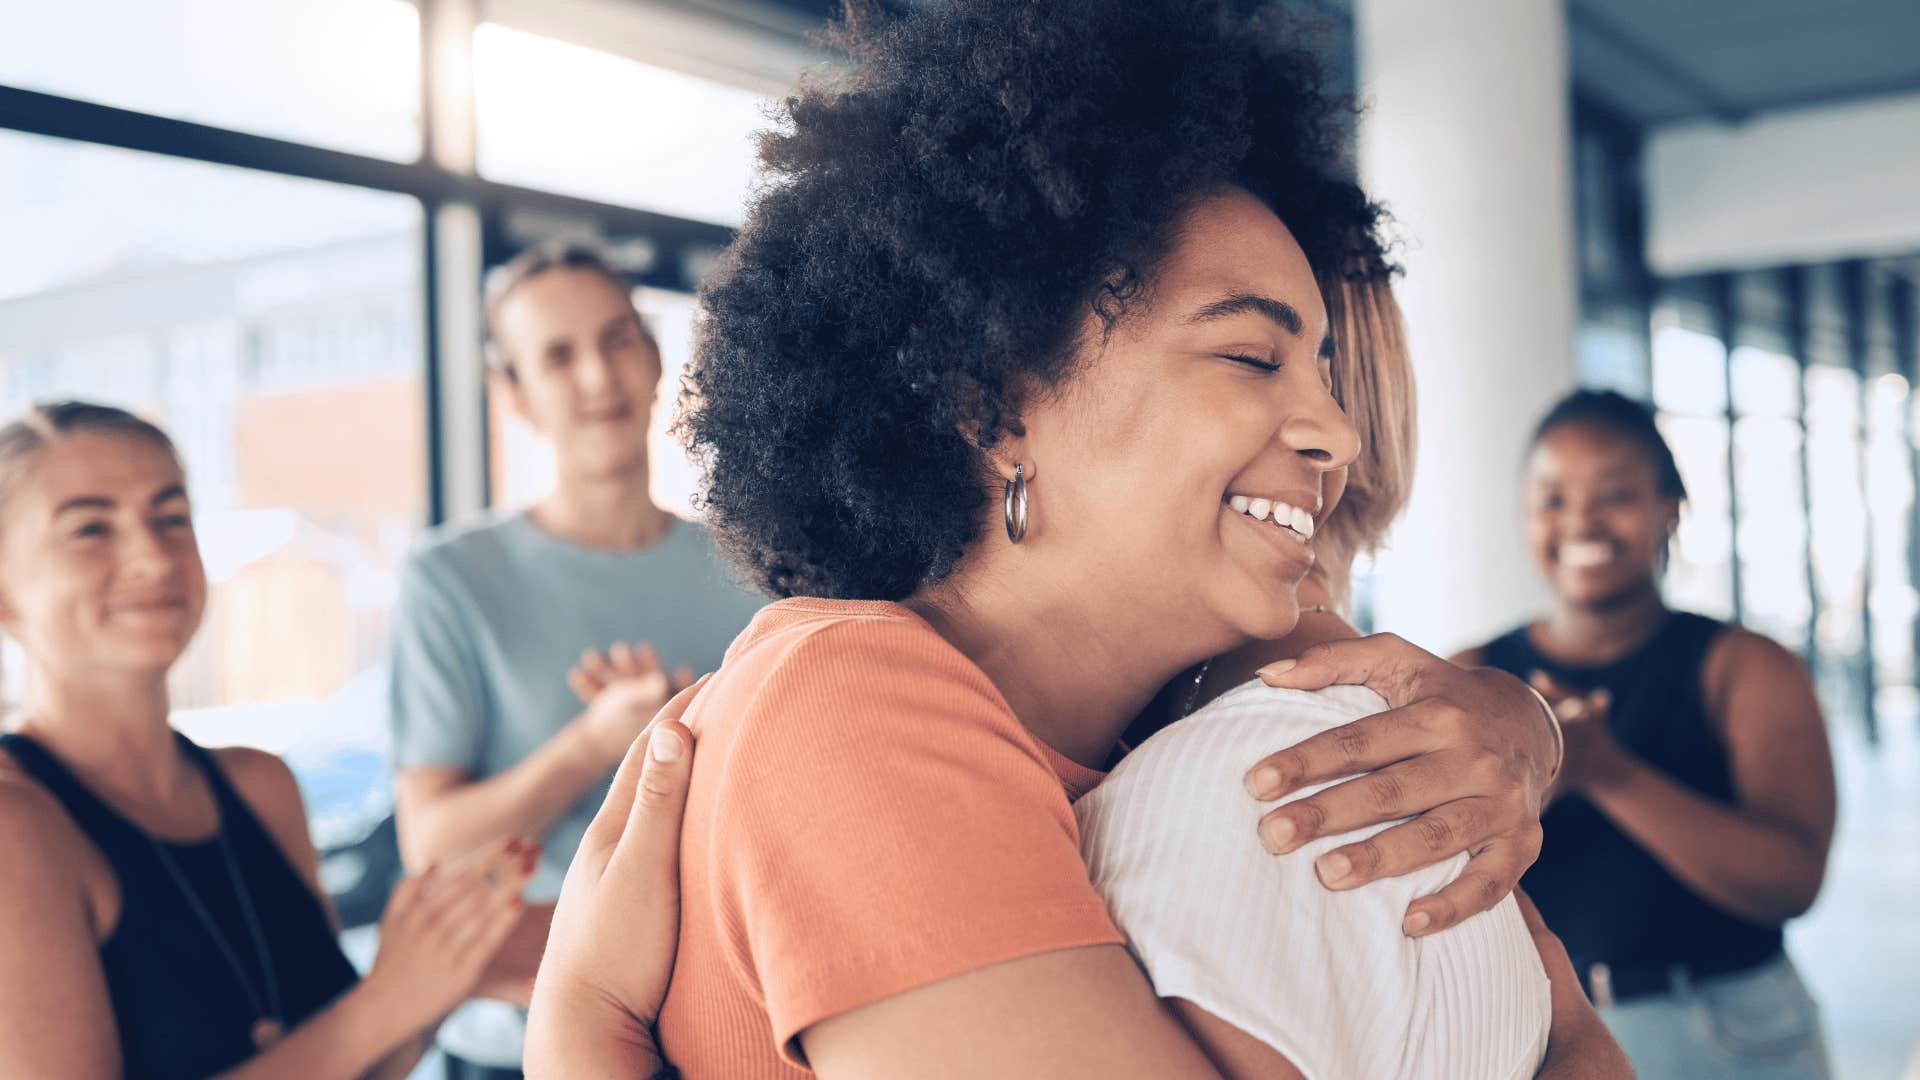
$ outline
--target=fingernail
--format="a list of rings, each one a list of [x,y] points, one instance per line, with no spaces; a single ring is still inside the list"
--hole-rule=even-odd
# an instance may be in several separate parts
[[[1260,831],[1264,844],[1272,854],[1282,854],[1287,850],[1297,831],[1295,824],[1291,819],[1280,817],[1261,822]]]
[[[684,743],[677,733],[665,728],[655,731],[650,742],[649,753],[657,762],[670,763],[677,761],[683,756],[685,749]]]
[[[1264,766],[1255,770],[1246,780],[1247,789],[1254,798],[1263,800],[1275,797],[1279,792],[1281,777],[1279,770],[1271,766]]]
[[[1283,659],[1269,664],[1259,669],[1256,674],[1263,679],[1278,678],[1291,670],[1297,665],[1297,661],[1292,659]]]
[[[1345,879],[1351,871],[1351,860],[1345,855],[1336,852],[1324,855],[1316,861],[1316,868],[1324,885],[1334,885]]]
[[[1425,930],[1431,922],[1430,916],[1425,911],[1416,911],[1408,915],[1403,922],[1403,932],[1409,936],[1416,936]]]

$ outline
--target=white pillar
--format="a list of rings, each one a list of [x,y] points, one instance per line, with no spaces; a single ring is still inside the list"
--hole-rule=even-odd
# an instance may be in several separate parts
[[[1572,386],[1576,285],[1573,243],[1570,96],[1564,11],[1558,0],[1359,0],[1354,4],[1358,81],[1364,103],[1359,144],[1362,181],[1394,216],[1405,274],[1395,287],[1406,316],[1419,396],[1420,441],[1415,495],[1379,564],[1375,592],[1376,625],[1441,652],[1473,644],[1543,608],[1546,594],[1525,552],[1519,525],[1518,472],[1529,429],[1546,406]]]

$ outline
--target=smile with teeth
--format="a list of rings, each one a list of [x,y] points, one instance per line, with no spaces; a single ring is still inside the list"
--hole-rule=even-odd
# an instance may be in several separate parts
[[[1595,540],[1576,540],[1562,543],[1559,552],[1559,561],[1568,568],[1581,569],[1602,565],[1610,561],[1614,555],[1614,545],[1608,542]]]
[[[1235,511],[1258,521],[1270,521],[1288,534],[1303,543],[1310,541],[1314,535],[1315,525],[1310,512],[1283,502],[1262,498],[1252,498],[1242,495],[1230,495],[1226,503]]]

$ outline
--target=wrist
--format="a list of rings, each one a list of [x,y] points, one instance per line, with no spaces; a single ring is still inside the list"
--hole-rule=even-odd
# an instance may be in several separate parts
[[[1580,789],[1590,796],[1609,794],[1617,791],[1630,783],[1635,775],[1637,760],[1628,752],[1616,744],[1610,742],[1585,755],[1591,761],[1581,769]]]
[[[1542,789],[1549,787],[1560,777],[1565,762],[1565,742],[1564,731],[1557,714],[1551,705],[1538,690],[1523,681],[1519,683],[1531,698],[1542,718],[1542,723],[1548,739],[1548,770],[1542,778]]]
[[[624,754],[624,748],[617,754],[608,746],[601,732],[590,722],[590,710],[579,714],[561,733],[566,760],[571,771],[585,780],[596,780],[617,768]]]
[[[382,1055],[414,1035],[426,1032],[436,1018],[431,1016],[416,1016],[418,1009],[417,1000],[403,988],[392,985],[390,978],[377,967],[338,1000],[347,1020],[343,1027],[347,1030],[365,1033]]]

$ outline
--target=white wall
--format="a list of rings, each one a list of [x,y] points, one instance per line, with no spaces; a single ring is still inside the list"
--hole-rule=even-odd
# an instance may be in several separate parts
[[[1408,272],[1398,285],[1419,385],[1421,433],[1415,498],[1378,567],[1375,623],[1439,651],[1475,643],[1544,607],[1545,594],[1524,552],[1518,523],[1517,472],[1528,430],[1549,403],[1572,386],[1575,304],[1569,96],[1565,29],[1561,4],[1528,0],[1358,0],[1355,17],[1359,85],[1368,106],[1360,127],[1360,170],[1370,192],[1387,203],[1407,244],[1400,257]]]
[[[1833,106],[1762,115],[1742,124],[1686,123],[1657,130],[1649,137],[1644,163],[1649,259],[1658,273],[1671,274],[1920,250],[1920,93]]]

